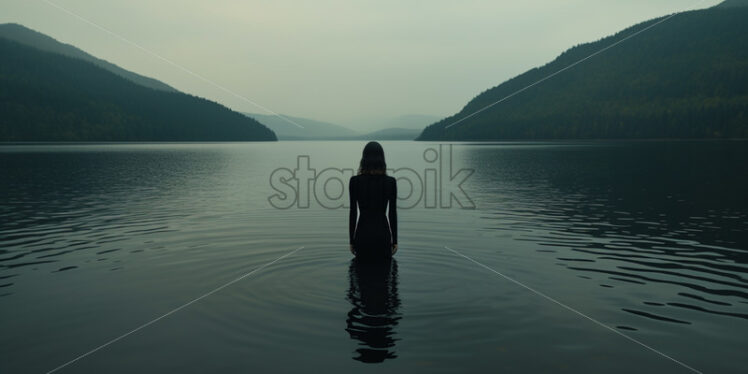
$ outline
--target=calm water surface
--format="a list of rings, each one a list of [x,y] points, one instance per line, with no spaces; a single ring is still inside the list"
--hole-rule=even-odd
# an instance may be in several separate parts
[[[748,142],[648,142],[453,144],[452,167],[475,170],[463,185],[476,209],[429,208],[433,163],[439,143],[383,142],[390,168],[409,168],[420,175],[425,198],[412,209],[400,209],[400,251],[387,266],[371,267],[353,262],[347,247],[347,208],[325,209],[319,202],[276,209],[267,198],[277,193],[269,182],[275,169],[295,169],[299,155],[308,155],[312,169],[355,168],[364,142],[284,142],[276,143],[43,145],[0,146],[0,373],[45,373],[222,285],[265,265],[250,275],[62,369],[58,372],[298,372],[317,371],[470,372],[487,371],[628,372],[636,370],[682,373],[690,370],[620,335],[625,334],[678,361],[704,372],[744,372],[748,339]],[[610,327],[613,332],[448,250],[446,246]],[[337,183],[329,183],[330,191],[347,196]],[[409,195],[409,184],[400,182],[400,195]]]

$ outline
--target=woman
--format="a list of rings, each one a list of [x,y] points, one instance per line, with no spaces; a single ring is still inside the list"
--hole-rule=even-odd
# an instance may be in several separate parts
[[[362,258],[375,260],[389,258],[397,252],[397,224],[396,201],[397,191],[395,178],[386,175],[386,166],[384,152],[380,144],[372,141],[365,146],[357,175],[352,177],[349,182],[350,207],[349,224],[349,240],[351,253],[358,258]],[[357,208],[360,212],[357,224]],[[384,211],[388,209],[388,216]]]

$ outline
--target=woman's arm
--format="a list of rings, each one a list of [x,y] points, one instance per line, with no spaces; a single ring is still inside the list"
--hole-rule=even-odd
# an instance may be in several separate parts
[[[357,215],[357,209],[355,185],[353,182],[353,177],[349,181],[349,197],[350,201],[349,224],[349,244],[353,245],[353,242],[356,225]]]
[[[388,199],[388,215],[390,226],[392,238],[392,244],[398,244],[397,235],[398,229],[397,220],[397,210],[396,206],[397,194],[397,186],[396,179],[392,177],[392,189],[391,194]]]

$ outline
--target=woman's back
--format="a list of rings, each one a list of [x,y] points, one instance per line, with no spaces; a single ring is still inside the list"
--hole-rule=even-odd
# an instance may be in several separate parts
[[[359,208],[362,212],[380,213],[384,214],[389,198],[393,196],[394,192],[395,178],[382,174],[376,175],[363,174],[352,177],[351,179],[354,184],[356,200]]]
[[[391,255],[391,247],[397,243],[397,218],[396,201],[397,191],[395,178],[382,174],[361,174],[350,178],[349,185],[350,203],[349,236],[350,242],[354,247],[357,254],[366,257],[378,257]],[[356,223],[357,210],[361,211]],[[388,210],[388,214],[384,213]]]

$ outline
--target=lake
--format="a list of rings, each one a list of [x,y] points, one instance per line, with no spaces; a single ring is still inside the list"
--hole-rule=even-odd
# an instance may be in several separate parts
[[[0,145],[0,344],[0,372],[118,373],[143,372],[404,372],[688,372],[745,372],[748,338],[748,141],[541,142],[473,143],[382,142],[402,199],[399,212],[399,250],[391,263],[371,267],[353,262],[348,246],[347,178],[356,168],[364,142],[289,141],[273,143],[60,144]],[[314,177],[296,187],[287,179],[297,168]]]

